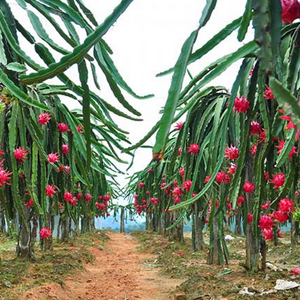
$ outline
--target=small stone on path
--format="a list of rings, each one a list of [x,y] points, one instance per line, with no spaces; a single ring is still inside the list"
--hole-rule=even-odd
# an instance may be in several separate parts
[[[174,300],[187,300],[187,298],[185,294],[175,294],[174,296]]]

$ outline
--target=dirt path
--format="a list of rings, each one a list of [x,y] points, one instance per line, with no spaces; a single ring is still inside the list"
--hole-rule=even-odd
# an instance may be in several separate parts
[[[172,299],[171,294],[182,281],[167,278],[158,274],[158,269],[152,267],[146,264],[144,260],[155,257],[148,254],[144,254],[137,251],[137,247],[138,243],[129,235],[114,233],[109,233],[110,240],[106,244],[105,249],[101,250],[95,247],[90,250],[95,257],[95,262],[86,266],[86,271],[78,272],[73,276],[68,278],[63,286],[56,284],[48,284],[31,290],[22,295],[21,300],[75,300],[79,299],[84,300],[132,300],[136,299],[147,300],[163,300]]]

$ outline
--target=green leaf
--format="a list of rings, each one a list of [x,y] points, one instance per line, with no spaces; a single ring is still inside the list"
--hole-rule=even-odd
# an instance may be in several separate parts
[[[16,97],[21,101],[30,106],[33,106],[42,109],[46,111],[49,111],[49,108],[45,105],[33,99],[27,95],[14,84],[0,68],[0,82],[4,84],[6,88],[10,91],[10,93]]]
[[[69,97],[75,100],[77,100],[77,97],[74,95],[70,93],[63,90],[51,88],[47,89],[45,89],[38,91],[43,95],[61,95]]]
[[[142,119],[135,118],[130,116],[119,110],[112,105],[107,102],[103,99],[102,99],[96,94],[90,91],[91,99],[91,105],[94,106],[97,111],[102,114],[100,107],[106,115],[106,119],[103,115],[102,119],[100,115],[101,122],[102,120],[105,125],[109,121],[113,123],[114,127],[118,127],[113,121],[109,114],[108,110],[116,114],[117,115],[133,121],[141,121]],[[50,64],[55,61],[53,57],[49,51],[43,44],[37,43],[35,46],[36,51],[46,64]],[[78,86],[64,74],[60,74],[58,77],[68,88],[81,97],[83,92],[81,87]]]
[[[80,39],[78,34],[75,28],[72,23],[68,20],[63,19],[63,21],[69,33],[69,34],[73,40],[75,40],[77,44],[80,44]]]
[[[122,106],[132,113],[138,116],[141,116],[141,113],[139,112],[133,107],[128,102],[124,97],[120,89],[103,61],[101,50],[99,47],[96,47],[95,56],[98,63],[98,64],[103,72],[109,85],[111,90],[115,96]]]
[[[281,43],[281,41],[282,35],[281,37],[282,21],[281,15],[282,11],[281,2],[280,0],[272,0],[274,1],[269,1],[270,5],[270,21],[271,25],[270,27],[271,39],[271,43],[273,59],[273,63],[276,67],[277,61],[279,57],[279,47]]]
[[[295,145],[296,129],[291,129],[285,141],[284,146],[279,155],[276,161],[276,165],[275,166],[276,168],[280,168],[289,158],[288,156],[291,151],[293,146]]]
[[[82,61],[78,66],[78,70],[81,84],[83,88],[83,117],[84,131],[86,142],[86,151],[87,149],[86,156],[87,161],[86,164],[86,170],[88,171],[90,167],[91,163],[92,150],[91,149],[91,130],[90,109],[90,97],[88,83],[87,85],[88,79],[88,70],[85,61]]]
[[[24,9],[28,8],[27,7],[27,5],[25,1],[23,0],[16,0],[17,3]]]
[[[46,212],[46,210],[43,205],[43,199],[41,199],[42,207],[39,205],[38,198],[36,195],[37,191],[38,181],[37,179],[38,175],[38,166],[39,168],[38,161],[38,148],[36,144],[36,143],[33,142],[31,150],[32,154],[31,171],[31,195],[33,198],[34,202],[34,206],[38,213],[43,215],[44,220],[45,220]],[[42,188],[46,187],[45,186],[42,185]],[[42,163],[45,164],[45,162]]]
[[[66,55],[57,63],[52,63],[48,68],[35,73],[32,73],[28,75],[23,75],[20,77],[23,84],[27,84],[26,85],[40,82],[58,75],[65,71],[67,68],[76,63],[79,63],[82,59],[94,45],[101,41],[102,37],[122,14],[127,8],[133,0],[124,0],[114,9],[113,13],[86,38],[83,44],[75,47],[72,53]],[[1,14],[0,16],[0,22],[1,20]]]
[[[194,87],[186,97],[190,97],[197,93],[200,88],[207,84],[222,73],[230,66],[235,62],[240,59],[250,54],[254,54],[258,49],[258,48],[257,44],[253,41],[252,41],[248,43],[239,48],[238,50],[231,54],[226,56],[226,59],[222,61],[210,72],[197,84],[194,85]]]
[[[1,10],[0,11],[0,28],[7,41],[13,50],[26,62],[29,66],[35,70],[39,70],[43,68],[43,67],[38,64],[34,61],[23,51],[18,43],[17,43],[15,38],[7,24],[7,23],[3,14]]]
[[[236,171],[234,176],[232,182],[229,192],[229,199],[232,199],[232,205],[235,209],[238,195],[240,191],[240,187],[242,175],[244,168],[244,163],[246,160],[247,149],[249,148],[249,140],[250,120],[252,119],[249,115],[245,123],[244,119],[241,124],[242,129],[240,131],[240,138],[239,136],[240,144],[240,153],[236,165]],[[258,68],[255,68],[251,77],[249,85],[249,91],[248,98],[250,102],[251,110],[254,104],[257,82],[257,76]],[[248,64],[252,62],[246,59],[243,63],[243,72],[240,72],[241,80],[242,81],[243,77],[248,77],[248,72],[244,71],[248,69]]]
[[[13,71],[21,73],[21,72],[25,72],[27,70],[25,66],[22,64],[16,62],[12,62],[7,65],[6,66],[7,69]]]
[[[99,89],[100,91],[100,85],[99,85],[97,77],[97,73],[95,65],[92,63],[90,63],[93,77],[94,83],[98,90]]]
[[[300,28],[298,27],[295,32],[292,38],[290,50],[290,55],[288,61],[288,65],[287,84],[287,88],[292,91],[295,91],[297,83],[299,77],[300,65]]]
[[[271,74],[274,68],[273,61],[273,56],[272,49],[271,45],[272,41],[270,30],[270,25],[271,27],[270,20],[270,1],[253,0],[253,7],[255,7],[255,12],[253,16],[253,25],[255,32],[255,40],[259,46],[258,56],[260,60],[260,67],[264,72],[266,74]],[[278,0],[272,0],[273,2]]]
[[[98,26],[98,24],[95,18],[94,17],[93,13],[86,7],[82,1],[83,0],[76,0],[76,1],[79,5],[79,6],[88,19],[89,19],[94,26]]]
[[[285,198],[288,193],[288,192],[290,189],[294,180],[295,180],[295,168],[290,168],[288,175],[283,186],[280,190],[279,193],[276,194],[277,196],[275,200],[271,203],[272,208],[273,206],[273,204],[276,203],[276,204],[278,203],[280,199]]]
[[[18,102],[14,102],[12,109],[12,111],[10,121],[8,125],[8,137],[10,156],[12,168],[12,190],[13,202],[15,209],[19,212],[22,222],[28,231],[28,227],[24,213],[20,197],[19,190],[19,177],[17,163],[16,158],[15,158],[13,153],[17,146],[17,133],[18,129],[17,124]]]
[[[217,155],[219,150],[216,141],[218,141],[217,137],[217,133],[221,132],[220,131],[221,125],[220,123],[222,122],[221,113],[223,106],[224,99],[219,99],[215,107],[214,114],[213,123],[213,127],[211,133],[211,141],[210,141],[208,150],[211,155],[211,166],[214,170],[217,163]]]
[[[190,55],[188,62],[188,65],[192,63],[201,58],[215,47],[218,45],[226,38],[235,30],[239,27],[241,19],[242,18],[237,18],[239,19],[236,19],[225,27],[208,41],[200,48]],[[162,72],[156,75],[158,77],[166,75],[174,71],[174,68],[169,68],[171,69]]]
[[[287,115],[290,116],[294,124],[296,124],[300,129],[300,107],[296,98],[292,95],[290,91],[285,88],[278,80],[271,76],[269,84],[271,90],[280,106],[282,107]]]
[[[247,0],[245,9],[238,32],[238,37],[237,35],[238,41],[242,42],[243,41],[248,30],[249,25],[252,17],[252,0]]]
[[[35,39],[30,32],[25,29],[22,25],[23,24],[20,24],[18,20],[15,19],[16,26],[17,30],[21,33],[28,42],[32,44],[35,44]]]
[[[166,228],[166,230],[172,230],[170,229],[174,228],[181,223],[183,219],[186,214],[188,207],[185,207],[180,213],[180,215],[178,216],[173,224]]]
[[[194,203],[202,197],[208,190],[212,185],[219,170],[223,162],[226,140],[225,138],[227,130],[228,122],[229,119],[232,114],[235,96],[236,96],[245,67],[245,64],[243,63],[240,69],[232,88],[227,111],[223,121],[220,126],[221,134],[220,132],[221,139],[219,149],[218,148],[219,155],[216,166],[213,172],[209,181],[205,185],[203,189],[194,197],[188,199],[180,203],[175,206],[171,206],[169,210],[175,210],[180,209]]]
[[[118,85],[124,89],[127,92],[134,97],[138,99],[148,99],[154,96],[153,94],[142,96],[137,95],[128,85],[122,77],[115,66],[114,63],[108,53],[103,42],[102,41],[101,46],[102,52],[101,52],[108,68],[110,70],[111,74]],[[98,45],[95,46],[98,47]]]
[[[184,44],[181,50],[181,53],[176,63],[173,76],[166,103],[164,108],[164,112],[162,117],[160,121],[160,126],[156,136],[156,142],[153,149],[153,154],[158,154],[164,151],[165,145],[174,116],[179,98],[180,93],[185,75],[187,67],[188,60],[197,36],[199,30],[194,30]]]
[[[83,17],[69,5],[59,0],[40,0],[40,1],[49,5],[52,9],[52,13],[56,13],[57,14],[61,17],[66,17],[70,20],[74,22],[78,25],[85,29],[90,28],[88,29],[92,30],[88,25]]]
[[[130,147],[124,149],[123,152],[128,152],[137,148],[143,145],[146,141],[150,139],[158,129],[160,125],[160,121],[158,121],[146,135],[138,142]]]
[[[48,44],[52,48],[60,53],[64,54],[64,55],[69,53],[70,52],[61,47],[52,40],[49,36],[45,29],[44,29],[43,25],[40,20],[32,11],[28,10],[27,9],[27,13],[31,23],[38,36]]]
[[[8,64],[7,63],[7,60],[4,47],[2,34],[1,29],[0,32],[0,63],[4,65]]]
[[[206,4],[203,10],[199,23],[199,28],[204,27],[209,20],[214,9],[216,5],[217,1],[218,0],[206,0]]]
[[[76,38],[73,39],[68,36],[62,29],[60,26],[50,14],[48,10],[41,4],[38,2],[34,0],[26,0],[26,2],[27,2],[31,5],[40,13],[45,17],[56,30],[62,38],[72,46],[74,47],[80,42],[75,39]],[[68,26],[66,24],[67,29],[69,30]],[[63,18],[63,20],[65,24],[65,20]]]
[[[214,276],[217,277],[218,277],[230,274],[234,271],[231,269],[224,269],[224,270],[220,272],[216,275]]]
[[[75,152],[75,156],[77,167],[78,165],[79,170],[81,173],[82,176],[83,174],[83,179],[85,183],[86,183],[89,188],[91,188],[91,184],[89,179],[88,178],[88,174],[87,176],[86,170],[83,165],[80,157],[77,151],[73,151]],[[81,177],[80,175],[79,179]]]

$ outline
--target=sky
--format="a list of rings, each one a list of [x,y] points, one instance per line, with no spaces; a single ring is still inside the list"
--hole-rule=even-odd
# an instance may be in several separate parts
[[[104,37],[106,41],[114,51],[112,58],[122,76],[137,94],[141,95],[150,94],[155,94],[154,98],[143,100],[138,100],[123,92],[127,100],[138,110],[142,113],[143,122],[134,122],[116,116],[116,121],[120,127],[129,131],[129,139],[133,144],[140,140],[157,122],[161,118],[159,112],[166,101],[171,80],[171,75],[156,78],[156,74],[173,66],[178,58],[183,43],[193,30],[197,28],[201,13],[206,1],[202,0],[134,0],[124,13]],[[194,49],[195,51],[230,22],[242,15],[247,0],[219,0],[210,20],[205,27],[200,30]],[[234,32],[231,36],[199,61],[189,67],[190,72],[195,75],[211,62],[241,47],[243,43],[237,43],[237,32]],[[91,9],[98,23],[102,22],[122,0],[83,0],[87,7]],[[144,168],[152,158],[152,153],[150,149],[139,149],[136,153],[135,163],[128,173],[131,174]],[[101,91],[91,88],[100,96],[120,109],[125,111],[111,93],[104,77],[98,68]],[[237,72],[240,62],[232,67],[225,73],[212,83],[222,85],[230,89]],[[55,32],[47,22],[41,18],[42,22],[50,35],[54,37],[56,42],[71,50]],[[26,16],[26,12],[19,7],[14,0],[8,0],[15,15],[22,15]],[[78,82],[78,75],[73,68],[69,68],[68,75]],[[126,182],[125,176],[119,176],[118,181],[123,186]],[[66,100],[66,104],[70,108],[76,107],[76,103]],[[146,145],[153,145],[156,137],[153,137]],[[123,159],[130,161],[130,157],[126,155]],[[120,166],[124,172],[128,166]],[[82,31],[82,40],[86,37]],[[252,30],[247,38],[251,38]],[[29,20],[27,24],[31,28]],[[36,60],[40,61],[37,56]],[[30,32],[34,32],[33,28]]]

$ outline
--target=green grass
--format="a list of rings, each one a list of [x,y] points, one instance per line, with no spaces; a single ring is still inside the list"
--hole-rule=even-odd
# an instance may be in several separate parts
[[[10,251],[14,251],[15,249],[16,244],[15,240],[10,238],[6,235],[4,234],[0,234],[0,253],[3,252]]]

